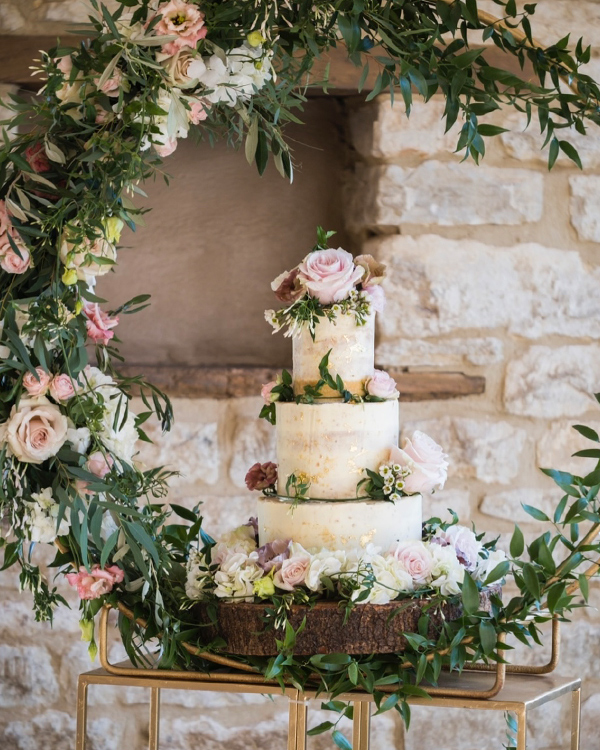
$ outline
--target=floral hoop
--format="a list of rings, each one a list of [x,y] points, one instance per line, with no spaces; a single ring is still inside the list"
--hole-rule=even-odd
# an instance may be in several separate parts
[[[370,75],[369,61],[378,70],[368,100],[385,90],[400,93],[409,114],[414,89],[426,100],[439,91],[446,97],[446,126],[464,118],[457,148],[476,161],[485,154],[484,140],[502,130],[479,120],[504,104],[530,115],[537,108],[552,167],[560,152],[579,164],[578,153],[556,133],[570,125],[584,133],[586,122],[599,123],[600,88],[578,69],[591,57],[580,41],[571,53],[563,40],[544,49],[533,40],[529,19],[535,6],[518,13],[514,1],[500,2],[506,19],[500,22],[478,11],[476,1],[325,2],[121,0],[115,13],[91,0],[90,21],[82,30],[88,40],[75,47],[60,45],[42,55],[35,72],[46,79],[35,102],[11,96],[12,126],[32,126],[10,142],[6,135],[0,157],[0,507],[10,529],[1,539],[5,566],[20,565],[22,587],[32,591],[37,619],[52,619],[54,608],[66,602],[43,576],[30,555],[34,543],[57,544],[56,561],[81,597],[82,622],[94,653],[93,620],[103,603],[120,604],[146,619],[144,631],[121,621],[122,638],[133,660],[143,641],[162,634],[161,668],[195,665],[179,636],[183,631],[207,653],[219,645],[202,642],[202,630],[189,616],[191,579],[214,592],[224,574],[212,552],[219,546],[202,530],[200,513],[172,504],[171,511],[187,523],[175,523],[159,502],[166,496],[169,473],[160,467],[144,470],[135,464],[136,440],[148,440],[142,425],[153,413],[167,430],[173,417],[169,398],[141,378],[118,375],[118,318],[145,308],[148,297],[140,296],[108,312],[95,292],[95,280],[115,268],[122,229],[135,229],[141,185],[194,127],[207,140],[223,136],[263,173],[270,154],[279,173],[292,180],[293,158],[282,131],[287,122],[298,120],[315,57],[342,42],[359,68],[359,90]],[[555,614],[563,616],[575,606],[575,587],[587,597],[587,579],[576,568],[598,545],[600,468],[584,477],[549,471],[565,494],[551,521],[564,530],[552,537],[548,531],[528,547],[529,561],[523,560],[524,538],[517,526],[511,541],[511,559],[499,560],[483,577],[464,575],[441,595],[460,602],[463,614],[434,635],[407,634],[409,669],[393,660],[356,657],[336,662],[291,656],[295,632],[288,629],[278,657],[252,662],[259,674],[304,685],[317,673],[325,690],[334,693],[357,686],[383,699],[376,685],[387,683],[398,687],[381,709],[395,708],[408,720],[407,698],[424,679],[435,682],[443,663],[455,668],[478,659],[493,659],[497,640],[507,632],[526,642],[538,637],[538,624]],[[283,623],[290,603],[340,594],[346,603],[378,591],[377,564],[391,576],[389,561],[362,561],[366,583],[350,576],[333,583],[334,572],[322,575],[314,592],[308,585],[272,593],[266,578],[254,595],[271,602],[274,620]],[[484,49],[467,46],[472,32],[484,30],[484,37],[522,62],[528,57],[539,80],[530,82],[487,64]],[[479,611],[479,588],[502,579],[510,570],[521,593],[505,606],[497,596],[489,612]],[[431,520],[432,534],[458,534],[456,524]],[[133,392],[139,392],[147,411],[135,415],[129,407]],[[492,559],[493,547],[477,538],[483,562]],[[591,531],[580,538],[578,523],[591,522]],[[592,429],[577,427],[587,438],[599,442]],[[94,345],[96,365],[89,364],[87,345]],[[528,509],[535,519],[550,522],[542,512]],[[561,548],[565,556],[558,566],[552,558]],[[565,93],[560,81],[568,76],[571,90]],[[595,448],[584,455],[600,458]]]

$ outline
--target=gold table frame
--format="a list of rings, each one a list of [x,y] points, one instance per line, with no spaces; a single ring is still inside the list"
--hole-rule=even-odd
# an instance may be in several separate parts
[[[93,685],[148,688],[150,692],[149,750],[159,750],[160,696],[163,689],[273,695],[285,695],[289,701],[289,713],[287,750],[306,750],[308,701],[316,696],[315,691],[302,692],[292,687],[281,688],[273,683],[251,683],[235,681],[235,675],[228,674],[229,682],[218,681],[219,675],[215,674],[208,678],[194,673],[198,679],[166,678],[167,673],[156,669],[153,676],[148,675],[149,670],[137,670],[127,662],[115,666],[128,674],[112,674],[101,668],[79,675],[78,684],[76,750],[85,750],[86,742],[88,686]],[[581,678],[518,674],[508,676],[504,685],[495,697],[486,699],[457,697],[434,696],[430,699],[411,697],[407,701],[412,705],[515,713],[517,720],[517,750],[526,750],[527,738],[527,718],[529,710],[571,693],[571,721],[570,750],[580,750],[580,736]],[[338,697],[354,704],[352,740],[353,750],[369,750],[372,695],[352,692]],[[443,674],[440,678],[439,689],[453,690],[456,685],[480,694],[484,691],[488,676],[482,673],[465,671],[461,675]],[[135,671],[143,671],[144,675],[134,676]]]

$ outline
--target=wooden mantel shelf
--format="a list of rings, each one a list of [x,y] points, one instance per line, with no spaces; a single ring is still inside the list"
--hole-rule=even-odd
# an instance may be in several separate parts
[[[143,375],[151,382],[172,397],[218,399],[255,396],[259,395],[261,385],[275,379],[280,370],[258,367],[219,367],[126,365],[120,369],[124,376]],[[485,390],[485,378],[478,376],[471,376],[458,372],[412,372],[387,368],[395,379],[401,394],[400,401],[443,400],[466,396],[483,394]]]

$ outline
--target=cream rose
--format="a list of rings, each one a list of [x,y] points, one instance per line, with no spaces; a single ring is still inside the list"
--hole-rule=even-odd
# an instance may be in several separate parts
[[[62,446],[66,439],[68,427],[67,418],[60,412],[59,408],[44,397],[40,397],[28,399],[21,399],[18,408],[14,408],[8,423],[6,437],[9,448],[18,460],[28,463],[39,464],[56,454]]]
[[[365,388],[368,395],[379,398],[388,399],[395,399],[399,398],[399,393],[396,386],[396,382],[386,371],[375,369],[372,376],[365,382]]]
[[[40,367],[35,367],[36,374],[28,371],[23,377],[23,386],[31,397],[43,396],[47,393],[51,380],[51,376]]]
[[[157,58],[167,73],[173,85],[180,88],[184,88],[200,78],[206,71],[206,65],[200,56],[189,48],[179,50],[175,55],[167,55],[163,53],[158,53]]]
[[[408,494],[423,493],[432,493],[436,488],[443,489],[447,477],[448,457],[434,440],[420,431],[415,431],[411,439],[406,439],[403,448],[392,448],[390,455],[390,461],[409,468],[411,472],[405,479],[404,491]]]
[[[300,281],[312,296],[317,298],[324,305],[344,300],[364,275],[364,268],[355,266],[352,255],[341,248],[335,249],[318,250],[311,252],[298,267]]]
[[[365,273],[361,281],[363,288],[366,286],[372,286],[381,284],[386,275],[386,268],[385,264],[380,263],[373,258],[370,254],[358,255],[354,260],[355,265],[364,268]]]
[[[76,270],[78,279],[90,282],[97,276],[105,275],[110,271],[117,257],[115,246],[102,237],[91,240],[84,238],[80,244],[76,244],[68,239],[68,234],[64,233],[59,252],[61,261],[67,268]],[[106,259],[107,263],[100,263],[93,257]]]

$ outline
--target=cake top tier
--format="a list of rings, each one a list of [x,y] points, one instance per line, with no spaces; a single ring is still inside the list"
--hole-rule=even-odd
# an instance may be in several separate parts
[[[276,331],[285,329],[285,336],[294,336],[307,329],[314,340],[316,327],[323,318],[334,322],[340,315],[352,315],[357,326],[364,325],[375,311],[381,312],[385,303],[385,294],[381,285],[385,275],[385,266],[369,255],[360,255],[355,258],[343,248],[327,248],[327,243],[333,232],[326,232],[319,227],[317,244],[301,263],[290,271],[285,271],[276,278],[271,285],[277,299],[285,305],[281,310],[266,310],[265,317]]]

